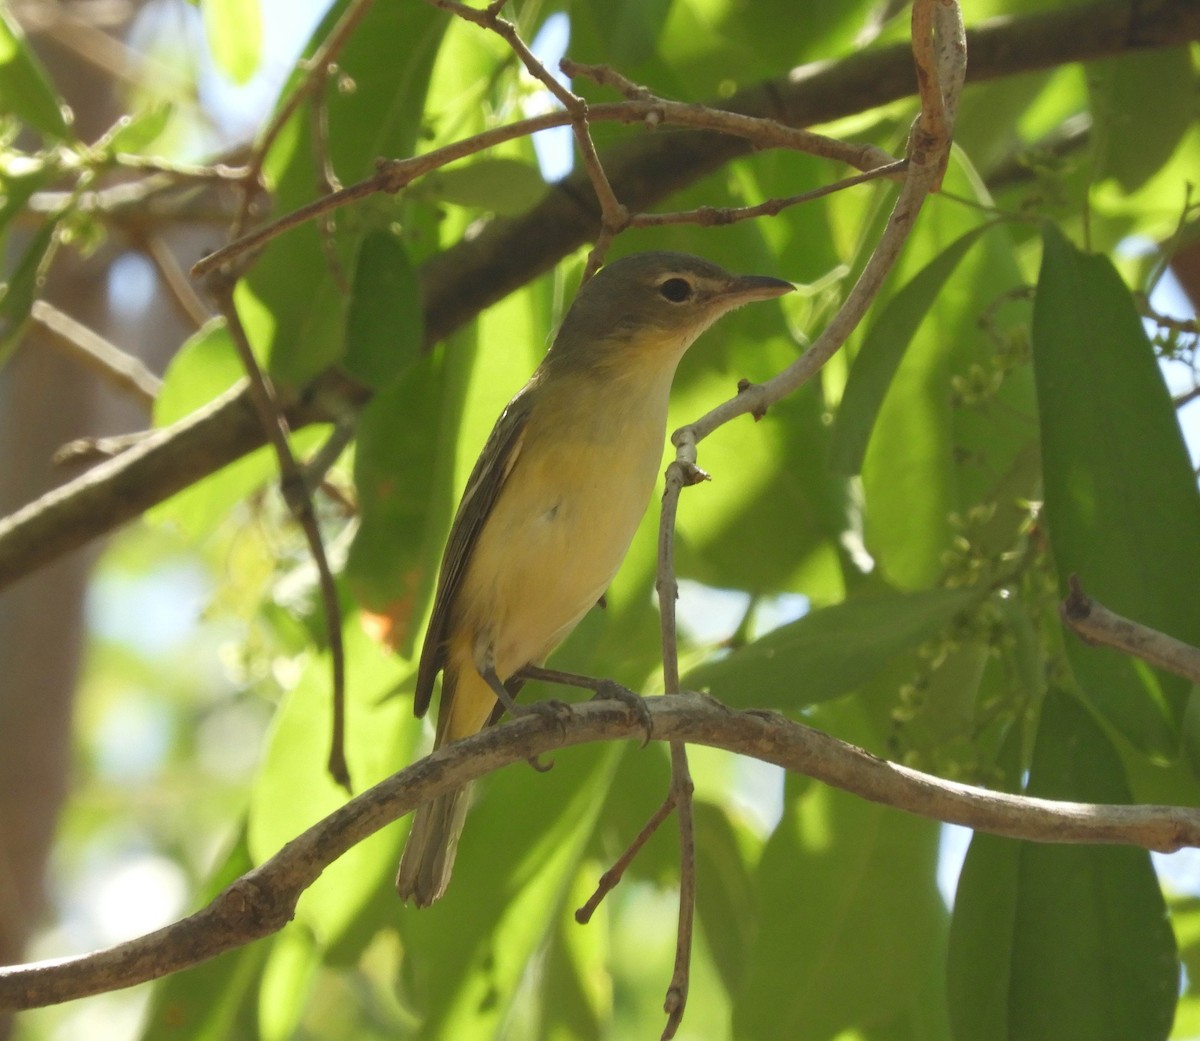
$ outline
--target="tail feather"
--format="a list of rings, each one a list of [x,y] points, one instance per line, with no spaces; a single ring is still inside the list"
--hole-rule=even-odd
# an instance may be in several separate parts
[[[470,785],[442,795],[418,808],[401,860],[396,880],[396,888],[402,900],[415,902],[418,907],[427,907],[443,895],[449,883],[460,835],[464,825],[469,799]]]

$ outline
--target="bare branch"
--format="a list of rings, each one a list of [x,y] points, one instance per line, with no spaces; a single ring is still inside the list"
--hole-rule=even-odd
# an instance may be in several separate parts
[[[111,386],[135,398],[149,409],[161,389],[161,381],[138,359],[122,350],[94,331],[45,300],[37,300],[32,304],[31,317],[54,335],[54,342],[62,344],[74,358],[95,372]]]
[[[299,895],[333,862],[350,848],[433,797],[507,765],[582,743],[643,738],[645,726],[637,711],[610,699],[577,705],[551,719],[532,713],[449,745],[367,790],[291,841],[272,858],[231,885],[203,910],[151,934],[92,954],[0,970],[0,1009],[21,1009],[63,1002],[165,976],[278,930],[289,920]],[[878,758],[865,751],[775,713],[734,712],[702,694],[681,694],[647,700],[656,740],[714,747],[757,758],[906,812],[1013,838],[1040,842],[1133,845],[1164,852],[1200,846],[1200,809],[1151,805],[1111,805],[1054,801],[994,792],[940,779]]]
[[[168,431],[157,432],[131,454],[106,464],[0,522],[0,586],[109,531],[191,483],[264,443],[247,400],[223,399]],[[594,236],[599,226],[597,212],[586,207],[587,177],[575,176],[552,188],[543,201],[519,218],[493,220],[475,237],[464,240],[428,261],[421,272],[426,343],[436,342]],[[1175,45],[1200,37],[1200,7],[1184,0],[1159,0],[1138,6],[1135,19],[1127,5],[1104,3],[994,22],[968,32],[973,82],[1074,61],[1091,60],[1151,47]],[[835,63],[797,69],[787,76],[736,94],[724,104],[743,114],[780,117],[792,127],[829,121],[904,97],[912,91],[912,52],[899,45],[860,53]],[[625,144],[603,160],[615,190],[630,208],[643,210],[750,149],[740,138],[689,131],[648,134]],[[173,206],[138,183],[82,195],[80,202],[97,213],[112,205],[122,220],[169,218]],[[293,427],[330,415],[315,404],[323,393],[348,394],[348,386],[328,374],[287,415]],[[553,113],[516,127],[496,128],[495,140],[570,121],[566,113]],[[38,212],[55,212],[63,201],[47,192]],[[172,179],[157,173],[156,190],[176,187]],[[188,213],[188,219],[204,219],[203,212]]]
[[[272,382],[259,366],[240,318],[234,299],[235,278],[218,272],[211,280],[214,298],[225,319],[230,338],[247,375],[250,397],[267,438],[275,452],[280,472],[280,490],[292,516],[304,533],[317,570],[329,643],[332,675],[332,727],[328,769],[334,780],[349,792],[351,787],[344,746],[345,718],[345,660],[342,636],[342,618],[336,587],[320,533],[307,482],[291,450],[288,424]]]
[[[1077,576],[1071,575],[1069,579],[1069,594],[1060,606],[1060,615],[1064,623],[1087,643],[1112,647],[1193,682],[1200,683],[1200,649],[1142,624],[1117,614],[1086,594]]]

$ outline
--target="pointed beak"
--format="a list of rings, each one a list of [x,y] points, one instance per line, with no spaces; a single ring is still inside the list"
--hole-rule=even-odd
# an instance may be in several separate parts
[[[794,285],[787,281],[769,276],[748,275],[735,277],[722,294],[723,298],[734,306],[739,306],[744,303],[765,300],[781,296],[794,290]]]

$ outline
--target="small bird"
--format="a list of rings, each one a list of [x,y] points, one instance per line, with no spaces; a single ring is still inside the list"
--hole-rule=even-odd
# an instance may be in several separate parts
[[[675,252],[649,252],[627,256],[604,267],[580,289],[542,363],[501,414],[470,476],[449,535],[416,679],[413,711],[421,718],[430,706],[436,674],[443,674],[434,747],[466,737],[497,721],[521,686],[520,670],[541,664],[604,594],[623,560],[652,494],[663,458],[669,393],[678,362],[697,337],[722,315],[748,302],[771,299],[793,290],[792,283],[766,276],[736,276],[701,258]],[[401,898],[425,907],[440,898],[447,888],[467,808],[468,786],[439,796],[417,810],[395,882]]]

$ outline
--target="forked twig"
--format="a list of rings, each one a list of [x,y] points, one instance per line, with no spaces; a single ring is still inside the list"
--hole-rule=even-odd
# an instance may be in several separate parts
[[[679,495],[683,487],[708,477],[696,465],[698,441],[739,414],[764,415],[769,406],[809,381],[839,348],[862,319],[899,254],[927,195],[938,188],[948,159],[958,95],[965,77],[965,36],[956,0],[915,0],[912,19],[913,50],[922,108],[911,134],[903,185],[885,230],[854,287],[831,322],[803,356],[772,379],[757,387],[742,381],[735,396],[694,423],[675,432],[671,438],[678,454],[668,468],[661,512],[657,584],[662,625],[664,678],[668,695],[679,691],[674,600],[678,592],[673,560],[674,531]],[[672,744],[672,793],[679,810],[681,847],[680,906],[675,967],[665,1004],[668,1017],[663,1040],[673,1037],[685,1008],[688,985],[688,968],[694,912],[695,858],[690,799],[691,784],[684,747]]]
[[[334,780],[349,792],[351,783],[345,752],[345,661],[340,608],[335,584],[314,511],[307,481],[292,452],[288,439],[288,424],[271,382],[257,362],[234,300],[235,276],[219,271],[209,279],[210,291],[226,321],[231,340],[247,375],[249,393],[268,440],[275,452],[280,467],[280,490],[291,514],[303,531],[317,570],[329,642],[332,671],[332,729],[328,769]]]

